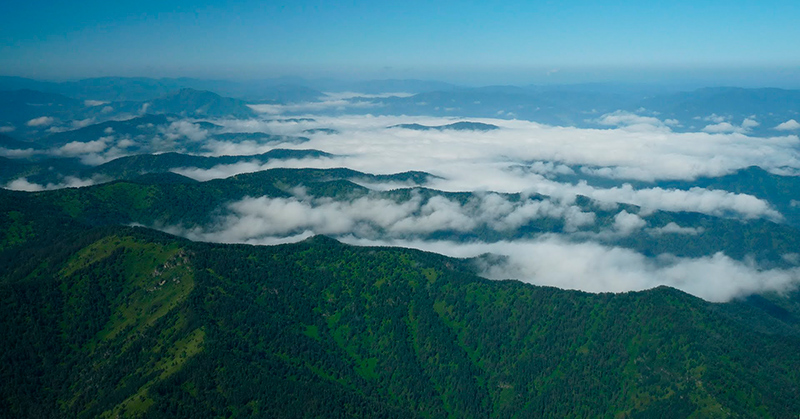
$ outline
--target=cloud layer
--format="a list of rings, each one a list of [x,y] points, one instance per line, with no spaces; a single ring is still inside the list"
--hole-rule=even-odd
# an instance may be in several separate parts
[[[722,302],[760,292],[784,292],[796,289],[800,280],[800,268],[786,269],[760,270],[755,266],[734,260],[721,253],[696,259],[678,258],[666,255],[653,259],[627,249],[602,245],[593,242],[575,243],[558,236],[546,236],[536,240],[526,241],[466,244],[443,241],[373,241],[353,237],[343,240],[348,243],[358,245],[387,245],[416,248],[456,257],[476,257],[488,253],[505,256],[500,262],[480,262],[481,274],[492,279],[516,279],[533,284],[595,292],[620,292],[650,289],[662,285],[671,286],[712,302]]]

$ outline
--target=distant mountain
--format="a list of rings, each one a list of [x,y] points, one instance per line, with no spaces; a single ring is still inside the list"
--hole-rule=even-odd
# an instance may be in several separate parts
[[[304,133],[313,134],[319,133],[328,134],[338,134],[339,132],[338,130],[329,128],[315,128],[313,129],[307,129],[303,131]]]
[[[64,121],[70,121],[81,117],[86,107],[83,102],[62,95],[31,90],[13,90],[9,91],[0,91],[0,126],[10,126],[14,128],[17,135],[28,136],[45,130]]]
[[[387,128],[398,128],[422,131],[438,130],[439,131],[445,130],[466,131],[490,131],[499,129],[499,127],[495,125],[475,122],[463,121],[450,124],[438,126],[429,126],[413,123],[415,124],[400,124],[391,126]]]
[[[172,114],[191,117],[222,117],[245,118],[255,117],[256,113],[242,100],[224,97],[212,92],[185,88],[175,92],[171,93],[148,102],[144,105],[147,112]]]
[[[243,98],[255,103],[266,103],[287,104],[309,102],[315,102],[325,97],[324,92],[304,86],[282,84],[274,86],[270,85],[265,86],[241,87],[241,93],[232,95]]]
[[[262,101],[266,100],[281,103],[305,102],[317,100],[325,94],[309,87],[293,84],[288,84],[283,80],[261,80],[243,81],[209,80],[186,78],[105,77],[56,83],[39,81],[17,77],[0,77],[0,90],[11,90],[28,89],[60,94],[77,99],[112,102],[144,102],[153,100],[173,92],[186,88],[211,91],[221,95],[250,100]]]
[[[800,90],[790,90],[770,88],[753,88],[718,87],[698,89],[693,91],[654,96],[638,103],[640,107],[652,112],[657,112],[662,119],[672,118],[680,120],[686,130],[700,130],[707,126],[722,122],[729,122],[738,127],[745,119],[752,118],[760,124],[745,130],[758,135],[782,135],[780,131],[773,130],[777,125],[791,119],[797,119],[800,114]]]
[[[149,179],[149,177],[141,178],[143,174],[169,173],[171,169],[184,168],[209,169],[216,166],[240,163],[250,163],[265,164],[273,160],[306,159],[333,157],[333,155],[317,150],[274,149],[262,154],[233,156],[207,157],[170,152],[158,154],[144,154],[121,157],[97,166],[84,165],[78,158],[49,158],[33,161],[17,159],[0,158],[3,165],[0,169],[0,187],[23,177],[28,182],[41,185],[58,185],[67,177],[102,180],[106,182],[116,180]]]
[[[103,137],[108,137],[112,136],[121,137],[135,137],[143,135],[153,135],[159,131],[159,128],[166,126],[170,123],[170,118],[166,115],[147,114],[142,116],[120,121],[108,121],[73,130],[52,134],[40,139],[36,140],[36,143],[43,147],[59,147],[71,142],[86,142],[95,141]]]
[[[347,83],[343,83],[339,86],[330,86],[335,90],[343,90],[369,94],[394,93],[421,93],[435,91],[445,91],[457,89],[457,85],[436,81],[407,79],[386,79],[382,80],[371,80],[359,82]]]
[[[38,144],[31,142],[18,140],[9,136],[4,134],[0,134],[0,148],[13,149],[22,150],[30,148],[38,148]]]
[[[84,171],[81,175],[86,176],[101,175],[111,179],[132,179],[146,173],[164,173],[176,168],[189,168],[208,169],[220,165],[227,165],[245,162],[253,162],[264,164],[272,160],[315,158],[333,157],[333,155],[317,150],[273,149],[266,153],[255,155],[209,157],[181,154],[172,152],[168,153],[138,155],[119,158]]]

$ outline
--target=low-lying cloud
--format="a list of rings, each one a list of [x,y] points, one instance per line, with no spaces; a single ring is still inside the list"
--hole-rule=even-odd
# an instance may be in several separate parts
[[[667,254],[651,259],[632,250],[589,242],[575,243],[557,235],[548,235],[535,240],[491,243],[458,243],[446,241],[371,240],[352,237],[344,238],[344,242],[357,245],[386,245],[416,248],[455,257],[476,257],[487,253],[504,256],[503,260],[481,263],[481,274],[492,279],[517,279],[532,284],[595,292],[623,292],[649,289],[662,285],[673,287],[712,302],[724,302],[756,293],[771,292],[786,292],[796,289],[800,280],[800,268],[763,270],[752,264],[735,260],[721,253],[699,258],[678,258]]]
[[[6,184],[4,188],[17,191],[35,192],[49,190],[90,186],[104,181],[104,179],[100,177],[95,177],[88,179],[83,179],[72,176],[66,176],[61,182],[57,183],[39,184],[28,181],[25,177],[16,179]]]
[[[297,188],[292,198],[250,197],[228,204],[225,215],[213,225],[185,230],[171,230],[187,237],[204,241],[249,242],[265,237],[295,235],[307,231],[338,236],[350,234],[366,238],[402,238],[412,236],[423,236],[438,232],[468,233],[485,227],[500,232],[511,232],[535,220],[547,218],[557,220],[568,233],[595,224],[596,215],[577,206],[544,199],[522,199],[514,202],[498,194],[475,196],[463,204],[439,195],[425,199],[417,190],[412,190],[409,200],[400,201],[371,194],[346,200],[306,196],[303,188]]]
[[[51,125],[56,122],[55,118],[47,116],[43,116],[41,117],[37,117],[27,121],[26,125],[32,127],[42,127]]]

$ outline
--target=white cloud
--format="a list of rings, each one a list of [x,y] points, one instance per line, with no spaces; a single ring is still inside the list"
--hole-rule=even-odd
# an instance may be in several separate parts
[[[336,98],[315,102],[308,102],[284,105],[278,104],[268,104],[246,105],[258,113],[273,115],[278,115],[286,113],[320,112],[320,111],[333,110],[344,111],[349,108],[357,108],[361,109],[370,108],[377,108],[383,106],[381,103],[377,102],[362,100],[353,100],[359,97],[352,99],[344,99]],[[360,96],[366,99],[367,96]]]
[[[617,232],[623,235],[628,235],[644,227],[647,223],[639,215],[628,213],[627,211],[623,210],[614,217],[614,227]]]
[[[715,113],[708,116],[702,118],[702,120],[715,123],[715,124],[719,124],[726,121],[728,119],[727,117],[716,115]],[[701,118],[697,118],[695,119],[699,119]]]
[[[39,153],[41,152],[32,148],[24,149],[9,149],[0,147],[0,156],[11,158],[27,158]]]
[[[761,124],[752,117],[743,120],[741,127],[746,130],[749,130],[756,127],[760,125]]]
[[[778,125],[774,128],[775,130],[786,131],[791,131],[800,129],[800,123],[793,119],[786,121]]]
[[[92,107],[104,105],[110,102],[105,101],[93,100],[92,100],[84,100],[84,105],[87,107]]]
[[[704,232],[704,228],[700,227],[693,228],[691,227],[680,227],[676,222],[671,222],[666,225],[662,227],[648,229],[648,232],[655,235],[668,234],[698,235]]]
[[[584,195],[606,202],[620,202],[673,211],[695,211],[714,215],[781,218],[767,203],[752,196],[697,188],[687,191],[650,188],[635,190],[629,185],[610,188],[595,188],[584,183],[564,184],[546,178],[559,174],[571,174],[570,166],[583,165],[581,172],[616,179],[632,179],[650,181],[665,179],[691,179],[701,176],[719,176],[754,165],[776,172],[800,167],[800,140],[796,136],[752,138],[742,134],[674,133],[664,126],[638,129],[584,129],[546,126],[530,122],[473,118],[469,120],[499,125],[504,129],[487,132],[465,131],[422,131],[387,129],[388,126],[414,122],[426,125],[445,125],[458,120],[447,117],[368,116],[316,117],[314,121],[289,122],[265,121],[216,121],[228,130],[269,132],[282,135],[299,135],[310,126],[336,129],[337,134],[314,136],[303,145],[281,144],[285,148],[314,148],[337,154],[336,158],[302,161],[305,167],[327,168],[346,167],[369,173],[386,174],[414,170],[425,171],[441,177],[427,186],[448,191],[470,191],[527,192],[562,197]],[[248,142],[238,143],[209,141],[210,155],[254,154],[266,152],[274,146]],[[182,173],[200,179],[232,176],[239,170],[252,171],[257,167],[249,166],[215,168],[216,174]],[[268,167],[299,167],[296,162],[271,162]]]
[[[345,242],[358,245],[387,245],[416,248],[456,257],[474,257],[488,253],[504,256],[506,261],[484,265],[482,274],[493,279],[517,279],[533,284],[595,292],[622,292],[648,289],[663,285],[671,286],[712,302],[723,302],[755,293],[774,291],[784,292],[796,289],[800,280],[800,268],[763,270],[751,264],[736,261],[721,253],[694,259],[663,255],[657,258],[649,258],[628,249],[606,246],[593,242],[575,243],[558,236],[545,236],[536,240],[509,242],[463,244],[444,241],[373,240],[346,238]]]
[[[94,141],[84,142],[73,141],[64,145],[55,151],[55,154],[65,156],[78,156],[91,153],[98,153],[104,151],[107,146],[106,141],[102,138]]]
[[[675,212],[686,211],[698,212],[716,216],[727,216],[736,215],[746,218],[756,218],[765,217],[778,221],[783,218],[781,214],[772,208],[768,202],[747,194],[738,194],[721,190],[710,190],[696,187],[688,190],[665,189],[659,188],[635,189],[629,184],[607,189],[593,188],[582,182],[574,188],[574,192],[602,201],[626,203],[639,206],[646,210],[652,210],[656,209]]]
[[[170,123],[171,124],[162,129],[162,133],[168,140],[174,140],[185,137],[194,142],[200,142],[205,140],[208,135],[208,130],[202,128],[198,125],[185,120],[181,120]]]
[[[602,125],[621,127],[629,129],[650,130],[658,128],[664,128],[666,123],[657,118],[653,117],[643,116],[628,112],[622,111],[617,111],[612,113],[606,114],[597,119],[597,122]]]
[[[101,177],[94,177],[90,179],[83,179],[72,176],[66,176],[59,184],[49,183],[47,185],[43,185],[30,182],[25,177],[16,179],[5,185],[6,190],[7,189],[18,191],[37,192],[39,191],[90,186],[100,182],[105,181],[105,179]]]
[[[735,126],[728,122],[721,122],[721,123],[709,125],[703,128],[703,132],[714,133],[733,133],[739,131],[739,127],[735,127]]]
[[[22,177],[14,180],[8,183],[4,188],[17,191],[26,191],[30,192],[41,191],[46,188],[42,185],[37,184],[29,182],[26,178]]]
[[[562,220],[565,231],[572,232],[595,223],[595,213],[582,211],[579,207],[549,200],[527,199],[517,202],[511,201],[497,194],[486,194],[475,197],[463,204],[438,195],[425,200],[417,191],[411,191],[411,198],[405,201],[398,202],[393,199],[369,195],[343,201],[326,198],[309,197],[301,189],[291,198],[247,198],[228,204],[221,220],[209,226],[194,228],[183,233],[187,237],[200,240],[230,242],[248,242],[266,237],[293,235],[305,231],[311,231],[317,234],[341,235],[354,234],[359,237],[374,238],[383,237],[392,238],[425,235],[435,232],[469,232],[481,227],[503,232],[513,231],[533,221],[545,218]]]
[[[80,120],[74,120],[70,122],[70,129],[77,129],[85,127],[95,123],[96,122],[95,118],[86,118],[88,119]]]
[[[4,133],[13,132],[16,128],[12,125],[6,125],[4,126],[0,126],[0,133]]]
[[[345,100],[361,98],[384,98],[397,97],[402,98],[414,96],[414,93],[398,92],[391,92],[375,94],[368,94],[356,92],[324,92],[328,100]]]
[[[30,120],[25,124],[32,127],[42,127],[46,126],[51,125],[55,122],[55,118],[47,116],[44,116],[36,118]]]

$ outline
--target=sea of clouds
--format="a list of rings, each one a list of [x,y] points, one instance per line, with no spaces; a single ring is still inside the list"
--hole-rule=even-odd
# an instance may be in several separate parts
[[[684,190],[631,186],[631,181],[691,180],[725,175],[753,165],[775,173],[794,173],[800,169],[800,139],[790,130],[795,126],[788,121],[774,137],[749,137],[746,131],[759,123],[754,117],[733,128],[714,121],[698,132],[674,132],[670,127],[678,122],[622,112],[603,115],[595,120],[606,129],[549,126],[528,121],[478,118],[468,120],[499,126],[492,131],[414,130],[391,126],[412,123],[439,126],[458,121],[450,118],[366,115],[325,116],[307,115],[311,120],[287,120],[276,117],[287,110],[278,105],[257,107],[265,116],[249,120],[213,120],[226,132],[257,132],[310,138],[308,142],[279,144],[250,141],[227,142],[214,139],[212,133],[188,121],[176,121],[152,139],[119,138],[113,133],[82,143],[70,143],[46,153],[82,158],[87,163],[99,163],[125,154],[134,141],[149,141],[149,146],[167,148],[181,138],[203,145],[205,156],[261,154],[278,147],[316,149],[335,155],[323,158],[242,162],[210,168],[176,167],[171,171],[202,181],[278,167],[348,168],[372,174],[389,174],[414,170],[436,175],[424,186],[448,192],[480,192],[482,200],[466,206],[441,198],[400,202],[369,196],[349,201],[326,200],[298,193],[292,198],[251,197],[228,204],[213,225],[163,228],[196,240],[269,244],[300,240],[314,234],[329,234],[353,244],[407,246],[459,257],[473,257],[487,252],[505,256],[502,263],[483,267],[483,273],[492,278],[515,278],[532,283],[592,291],[629,291],[667,284],[711,301],[725,301],[755,292],[788,290],[798,284],[798,270],[761,270],[758,266],[716,254],[697,259],[681,259],[666,254],[652,259],[627,249],[552,234],[517,242],[469,243],[407,239],[410,233],[469,230],[481,226],[498,230],[517,228],[537,216],[559,219],[568,233],[594,223],[594,214],[571,204],[579,194],[613,209],[619,203],[641,206],[639,213],[618,212],[611,234],[625,235],[648,227],[653,234],[703,234],[703,229],[673,224],[657,229],[647,226],[642,217],[655,210],[688,211],[747,220],[761,218],[780,223],[783,217],[770,203],[750,195],[699,188]],[[581,181],[561,182],[558,175],[590,175],[616,182],[614,186],[600,187]],[[511,202],[492,192],[547,195],[544,201]],[[26,190],[52,189],[63,185],[36,185],[19,178],[5,187]],[[316,106],[331,107],[354,103],[343,96]],[[365,186],[385,190],[409,185],[386,183]],[[90,185],[91,180],[71,179],[62,186]],[[334,130],[327,132],[308,132],[319,127]]]

